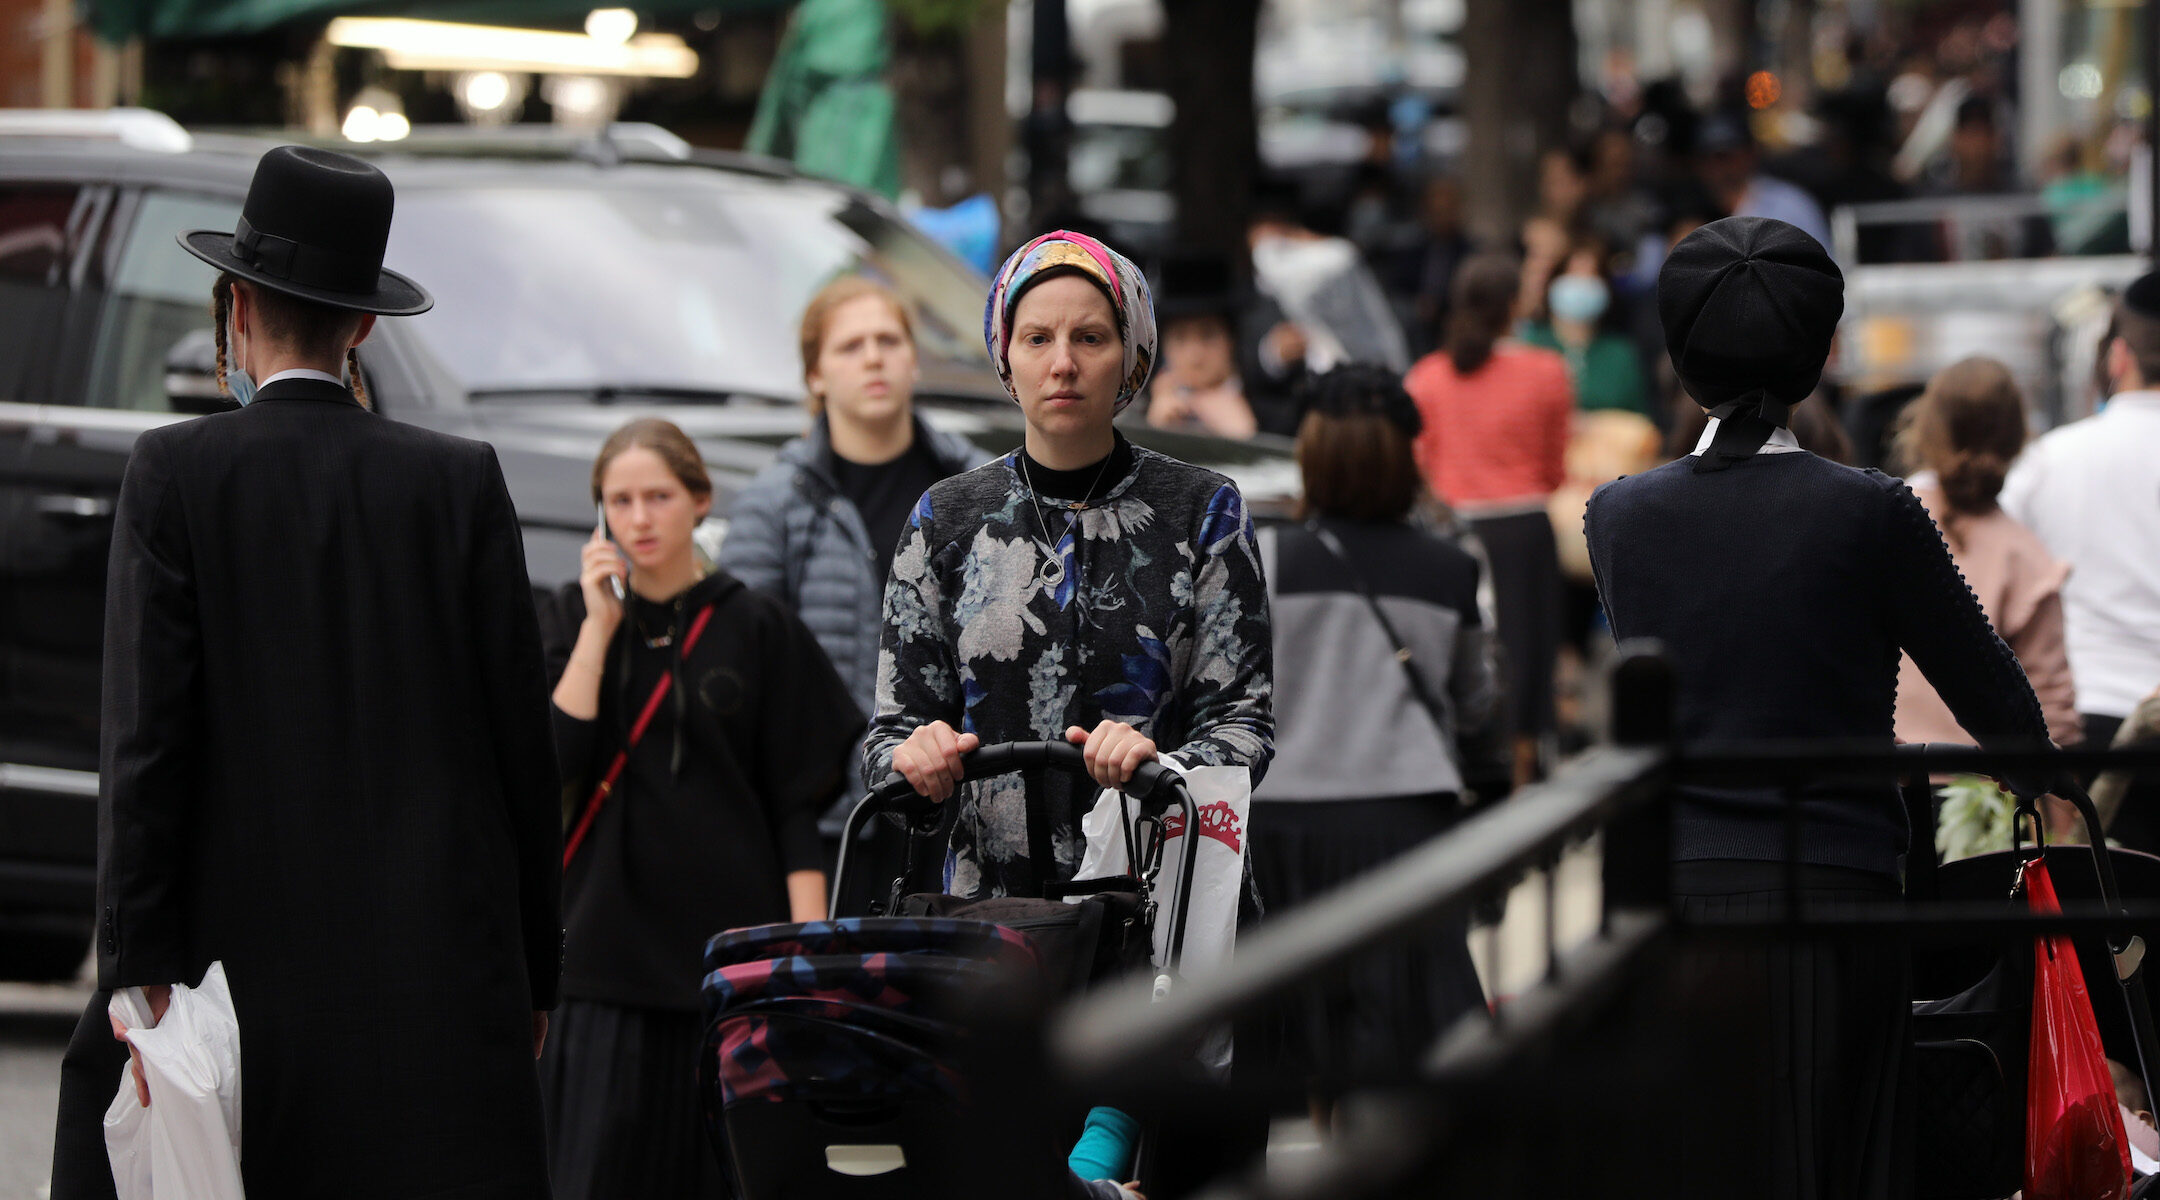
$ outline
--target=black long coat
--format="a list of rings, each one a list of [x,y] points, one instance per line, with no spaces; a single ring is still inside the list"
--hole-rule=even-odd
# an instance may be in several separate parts
[[[554,1007],[560,963],[560,800],[537,625],[517,523],[492,448],[376,417],[326,381],[286,380],[266,386],[249,408],[159,428],[138,440],[120,495],[108,588],[101,768],[98,960],[101,989],[197,980],[212,960],[224,961],[242,1028],[243,1173],[250,1195],[328,1197],[546,1197],[544,1138],[531,1039],[531,1011]]]

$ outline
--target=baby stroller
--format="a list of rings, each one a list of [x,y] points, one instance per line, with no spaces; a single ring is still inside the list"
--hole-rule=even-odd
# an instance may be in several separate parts
[[[904,893],[915,872],[916,844],[934,839],[947,825],[945,807],[922,799],[897,775],[868,795],[851,814],[832,890],[840,897],[858,835],[868,822],[890,812],[907,819],[908,860],[879,906],[887,915],[732,930],[706,945],[700,1086],[709,1132],[741,1200],[907,1200],[955,1195],[953,1181],[981,1167],[981,1132],[970,1116],[970,1080],[959,1067],[969,1031],[964,1013],[1007,988],[1061,995],[1114,971],[1146,963],[1158,906],[1154,883],[1162,862],[1162,815],[1175,804],[1192,829],[1196,807],[1180,775],[1149,762],[1127,784],[1128,877],[1069,884],[1038,900],[1005,898],[974,902]],[[969,781],[1042,766],[1085,773],[1081,749],[1058,742],[1018,742],[980,748],[962,759]],[[1011,1196],[1055,1195],[1063,1161],[1047,1150],[1025,1164],[1044,1173],[1040,1186],[1007,1177],[998,1191]],[[1169,915],[1172,962],[1182,949],[1187,898],[1180,887]],[[1185,880],[1192,877],[1196,838],[1181,839]]]

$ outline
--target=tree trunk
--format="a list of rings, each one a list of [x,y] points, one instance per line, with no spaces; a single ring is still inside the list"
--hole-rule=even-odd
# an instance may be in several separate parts
[[[904,21],[894,22],[893,55],[886,79],[893,90],[901,158],[901,186],[931,206],[945,206],[967,195],[972,166],[967,44],[963,34],[950,31],[916,32]]]
[[[1489,247],[1512,248],[1522,220],[1536,209],[1538,158],[1545,150],[1566,145],[1569,134],[1569,111],[1580,87],[1571,0],[1468,0],[1462,38],[1467,67],[1462,99],[1469,135],[1462,170],[1468,222],[1472,233]]]
[[[1716,102],[1729,105],[1738,98],[1738,86],[1753,63],[1759,28],[1758,4],[1753,0],[1708,0],[1703,7],[1712,29],[1714,83]]]
[[[1253,74],[1260,0],[1164,0],[1164,41],[1172,60],[1168,89],[1177,109],[1170,132],[1178,240],[1182,249],[1226,256],[1241,277],[1250,269],[1245,236],[1258,172],[1257,128]]]
[[[1006,106],[1006,5],[988,5],[967,33],[967,55],[970,192],[986,192],[1002,207],[1006,185],[1006,160],[1016,134]]]

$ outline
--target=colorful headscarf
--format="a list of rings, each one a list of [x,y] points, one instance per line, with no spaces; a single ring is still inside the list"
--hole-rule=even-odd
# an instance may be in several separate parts
[[[1135,264],[1094,238],[1060,229],[1024,244],[1008,258],[995,277],[986,306],[983,331],[993,365],[1008,394],[1018,401],[1009,359],[1010,320],[1020,295],[1032,284],[1053,270],[1073,270],[1085,275],[1109,296],[1122,343],[1124,372],[1114,411],[1123,411],[1146,384],[1156,357],[1157,335],[1151,292],[1144,276]]]

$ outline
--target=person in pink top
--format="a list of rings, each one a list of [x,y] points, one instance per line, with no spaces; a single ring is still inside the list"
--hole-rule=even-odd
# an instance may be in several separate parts
[[[1955,562],[1999,634],[2021,663],[2041,704],[2052,740],[2066,746],[2082,739],[2073,680],[2065,648],[2061,590],[2071,568],[2051,556],[2036,535],[1997,506],[1998,493],[2027,436],[2024,405],[2008,368],[1994,359],[1971,356],[1937,372],[1910,410],[1898,444],[1912,475],[1907,482],[1943,531]],[[1907,655],[1900,666],[1895,726],[1896,737],[1902,742],[1973,742]]]
[[[1560,354],[1508,340],[1520,286],[1520,268],[1511,257],[1481,254],[1463,265],[1454,281],[1448,331],[1441,348],[1413,365],[1403,384],[1420,411],[1424,429],[1413,446],[1419,467],[1434,493],[1468,521],[1486,550],[1492,578],[1497,634],[1506,658],[1518,784],[1534,777],[1554,726],[1553,666],[1561,625],[1562,583],[1546,499],[1565,479],[1564,458],[1574,407],[1574,391]]]

